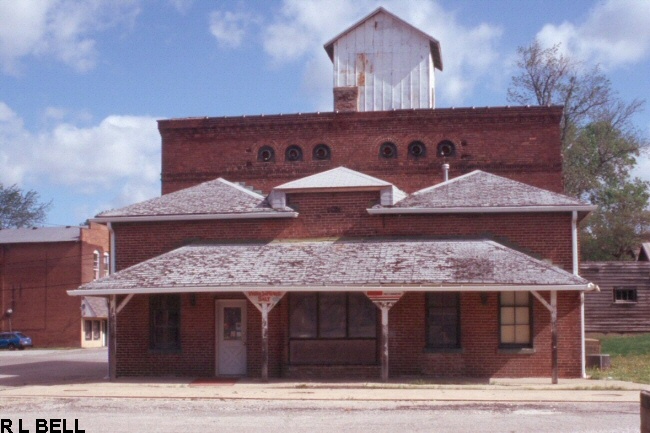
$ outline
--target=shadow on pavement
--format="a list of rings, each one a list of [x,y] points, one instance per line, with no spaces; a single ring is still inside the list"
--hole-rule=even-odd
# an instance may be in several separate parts
[[[107,370],[108,366],[106,362],[71,361],[55,361],[33,362],[9,365],[7,366],[0,366],[0,386],[53,385],[99,382],[106,382]]]

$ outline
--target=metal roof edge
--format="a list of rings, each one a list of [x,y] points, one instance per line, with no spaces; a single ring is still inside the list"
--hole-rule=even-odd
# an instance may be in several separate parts
[[[266,212],[235,213],[217,214],[195,214],[173,215],[163,215],[153,216],[149,215],[133,216],[96,217],[88,221],[99,223],[138,222],[152,222],[175,221],[217,220],[224,219],[255,219],[278,218],[295,218],[299,216],[298,212],[292,211],[283,212],[279,211],[270,211]]]
[[[555,212],[563,212],[582,211],[589,212],[595,210],[597,207],[593,205],[583,205],[579,206],[567,205],[558,205],[550,206],[519,206],[497,207],[460,207],[438,208],[372,208],[366,209],[370,215],[393,214],[435,214],[458,213],[510,213]]]
[[[100,296],[138,294],[176,293],[201,293],[220,292],[229,293],[236,292],[265,291],[302,292],[327,291],[346,291],[350,292],[381,291],[442,292],[458,291],[475,292],[522,291],[588,291],[597,290],[597,286],[592,283],[587,284],[565,285],[482,285],[459,284],[415,285],[363,285],[351,286],[347,285],[335,286],[314,285],[298,286],[241,286],[183,287],[149,288],[145,287],[130,289],[82,289],[68,290],[67,294],[71,296]]]

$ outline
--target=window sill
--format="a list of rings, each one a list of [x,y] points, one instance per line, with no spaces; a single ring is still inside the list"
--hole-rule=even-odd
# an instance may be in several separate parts
[[[425,347],[424,349],[424,353],[427,354],[460,354],[464,353],[464,349],[462,348],[431,348]]]
[[[497,353],[502,354],[514,354],[527,355],[536,353],[536,349],[528,347],[524,347],[522,348],[499,348],[497,352]]]

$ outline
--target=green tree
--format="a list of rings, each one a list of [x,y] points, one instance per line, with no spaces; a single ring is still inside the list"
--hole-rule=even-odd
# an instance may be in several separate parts
[[[565,190],[569,194],[599,206],[598,210],[583,221],[581,238],[583,257],[589,260],[619,260],[632,259],[634,250],[648,234],[648,206],[650,183],[631,178],[630,171],[636,163],[636,158],[648,149],[648,140],[634,127],[633,118],[643,108],[643,101],[634,100],[629,103],[621,100],[612,88],[609,80],[600,70],[598,66],[590,68],[583,63],[561,54],[559,45],[544,49],[536,40],[529,46],[519,48],[517,64],[518,72],[512,79],[508,92],[508,100],[517,104],[558,105],[564,106],[561,128]]]
[[[18,228],[36,225],[41,223],[45,220],[47,212],[51,206],[51,202],[45,203],[40,202],[38,193],[32,190],[24,192],[15,185],[6,188],[0,183],[0,229],[9,228]]]

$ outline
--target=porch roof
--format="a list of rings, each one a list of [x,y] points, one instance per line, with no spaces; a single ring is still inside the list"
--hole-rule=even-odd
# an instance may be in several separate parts
[[[152,293],[272,291],[321,291],[325,290],[352,291],[387,290],[419,291],[590,290],[596,287],[586,280],[550,264],[509,248],[490,240],[459,240],[401,239],[346,239],[279,241],[264,243],[195,244],[182,247],[67,292],[72,295],[102,295]]]

